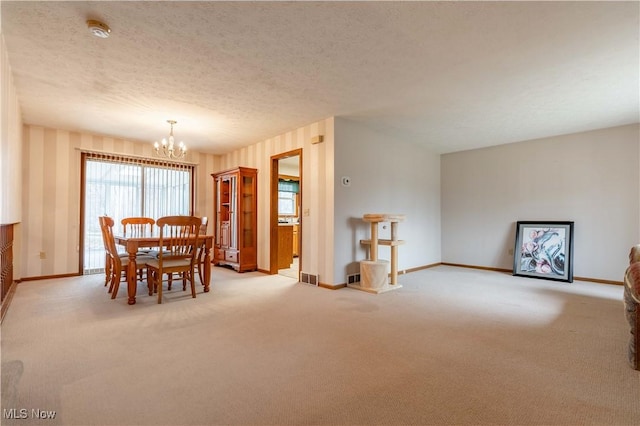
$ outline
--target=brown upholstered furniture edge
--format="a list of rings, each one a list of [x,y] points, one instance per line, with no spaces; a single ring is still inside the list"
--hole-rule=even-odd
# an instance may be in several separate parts
[[[632,246],[629,256],[629,260],[630,264],[625,273],[624,282],[624,304],[625,316],[630,326],[630,333],[628,349],[628,360],[631,366],[636,370],[640,370],[640,338],[637,333],[640,333],[640,245]]]

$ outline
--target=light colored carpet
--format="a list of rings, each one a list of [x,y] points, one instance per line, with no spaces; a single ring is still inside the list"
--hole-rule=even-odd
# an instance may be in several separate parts
[[[212,292],[204,294],[199,286],[196,300],[180,290],[165,293],[165,303],[161,305],[140,290],[136,306],[127,306],[124,287],[115,301],[108,298],[101,275],[20,283],[2,327],[3,409],[28,409],[29,418],[21,420],[2,419],[2,425],[214,425],[223,424],[318,425],[331,424],[582,425],[631,425],[640,423],[640,372],[631,369],[626,360],[628,326],[623,316],[622,287],[577,281],[571,284],[520,277],[494,272],[442,266],[401,276],[402,290],[375,295],[348,288],[334,291],[295,282],[292,278],[251,273],[239,274],[224,268],[213,268]],[[32,409],[57,411],[53,421],[31,418]]]

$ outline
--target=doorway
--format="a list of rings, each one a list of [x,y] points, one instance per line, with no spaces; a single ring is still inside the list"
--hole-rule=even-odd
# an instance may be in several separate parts
[[[272,161],[271,176],[271,202],[270,225],[271,229],[270,248],[270,273],[283,275],[299,280],[302,261],[302,186],[302,148],[270,157]]]

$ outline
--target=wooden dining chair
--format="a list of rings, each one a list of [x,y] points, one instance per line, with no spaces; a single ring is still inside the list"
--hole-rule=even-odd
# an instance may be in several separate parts
[[[106,219],[106,216],[99,217],[99,221],[105,252],[105,287],[111,282],[112,278],[113,260],[112,261],[109,245],[109,239],[112,235],[113,219],[109,218],[110,221]],[[116,252],[117,256],[121,258],[128,258],[128,253],[124,252]],[[142,280],[142,273],[144,269],[140,270],[141,278]],[[112,286],[109,287],[109,292],[111,292]]]
[[[112,263],[111,256],[108,245],[107,226],[106,217],[102,216],[98,217],[105,253],[105,288],[111,280],[111,275]]]
[[[154,218],[144,217],[126,217],[121,220],[122,225],[124,234],[130,236],[142,236],[147,235],[152,233],[155,222]]]
[[[115,299],[119,290],[120,282],[128,280],[128,272],[129,258],[118,253],[113,232],[114,220],[107,216],[100,216],[99,220],[105,244],[105,249],[107,253],[109,266],[108,281],[110,285],[108,290],[111,295],[111,299]],[[141,255],[136,257],[136,269],[139,271],[145,269],[147,261],[153,257]]]
[[[155,223],[155,219],[148,217],[126,217],[121,220],[122,227],[124,235],[136,237],[148,235],[152,234]],[[138,256],[154,256],[157,254],[154,250],[147,248],[140,248],[138,251]],[[143,280],[143,271],[139,270],[139,278]]]
[[[196,267],[198,276],[200,281],[203,286],[204,284],[204,271],[203,271],[205,259],[205,241],[206,240],[202,239],[199,246],[198,251],[196,255]],[[201,219],[201,223],[199,233],[200,236],[204,236],[207,232],[208,222],[208,217],[204,216]]]
[[[195,262],[195,268],[199,279],[202,285],[204,285],[204,272],[203,272],[205,257],[205,240],[200,238],[199,246],[197,250]],[[208,217],[204,216],[201,219],[201,223],[199,233],[199,237],[206,235],[207,231],[208,223]],[[168,290],[171,290],[173,278],[172,274],[169,274],[168,279]],[[183,277],[183,289],[187,288],[186,287],[186,281]]]
[[[192,297],[196,297],[194,280],[197,250],[199,246],[198,237],[202,220],[194,216],[167,216],[157,219],[156,224],[159,229],[159,250],[157,258],[147,261],[147,279],[150,294],[157,291],[159,304],[162,303],[163,277],[167,273],[170,280],[173,274],[180,274],[183,279],[183,290],[186,290],[186,281],[190,281]]]

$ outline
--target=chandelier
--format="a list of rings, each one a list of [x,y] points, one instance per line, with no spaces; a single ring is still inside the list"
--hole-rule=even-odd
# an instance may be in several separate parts
[[[157,154],[167,158],[178,159],[182,158],[186,155],[187,147],[181,140],[176,148],[174,144],[173,126],[178,122],[174,120],[167,120],[171,127],[171,128],[168,140],[164,137],[161,142],[162,143],[154,142],[154,147]]]

